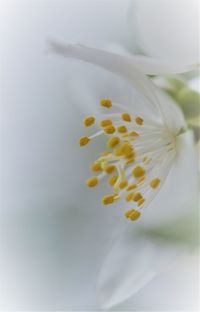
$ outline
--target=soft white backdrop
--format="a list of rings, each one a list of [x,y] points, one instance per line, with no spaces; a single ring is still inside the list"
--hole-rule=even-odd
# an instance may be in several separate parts
[[[118,219],[110,209],[97,209],[97,202],[100,198],[99,190],[91,192],[84,187],[84,179],[88,174],[87,165],[92,158],[87,151],[80,151],[76,143],[82,129],[81,121],[88,108],[104,94],[109,85],[102,86],[102,81],[106,81],[107,74],[100,73],[96,70],[61,60],[46,53],[46,43],[48,38],[59,38],[67,42],[79,42],[105,48],[110,48],[120,45],[129,48],[135,45],[128,21],[130,1],[99,0],[47,0],[0,0],[1,27],[0,32],[1,47],[0,54],[1,79],[0,83],[1,101],[1,183],[2,201],[0,213],[0,310],[92,310],[98,308],[95,295],[96,278],[111,235]],[[188,254],[182,257],[182,261],[158,277],[132,298],[117,308],[121,310],[129,309],[138,310],[186,309],[191,310],[196,308],[198,297],[198,282],[197,278],[198,256]],[[93,89],[90,95],[90,83],[99,73],[101,79],[96,79],[97,95]]]

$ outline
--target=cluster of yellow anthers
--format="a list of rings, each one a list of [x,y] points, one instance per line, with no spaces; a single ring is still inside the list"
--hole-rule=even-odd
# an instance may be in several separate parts
[[[160,179],[156,177],[149,179],[146,174],[148,169],[147,165],[151,163],[151,158],[145,154],[145,150],[142,146],[146,143],[145,137],[141,143],[140,139],[144,132],[140,131],[139,127],[145,127],[145,121],[139,116],[134,116],[126,112],[121,113],[115,113],[106,115],[106,119],[99,120],[98,123],[101,128],[101,130],[90,136],[81,137],[79,141],[80,146],[85,146],[94,138],[103,133],[109,136],[107,143],[108,150],[102,153],[100,157],[91,165],[91,171],[99,175],[93,176],[86,181],[87,187],[93,187],[97,185],[101,179],[109,174],[108,183],[113,189],[112,194],[107,195],[102,198],[102,203],[105,205],[111,204],[115,202],[123,196],[127,202],[133,201],[138,208],[132,208],[125,212],[125,216],[131,220],[137,220],[141,214],[140,210],[144,207],[145,201],[144,194],[148,195],[149,189],[156,189],[160,183]],[[89,127],[95,124],[97,121],[94,116],[89,116],[84,119],[84,126]],[[112,107],[113,103],[108,99],[102,99],[100,105],[108,109]],[[120,105],[114,104],[120,108]]]

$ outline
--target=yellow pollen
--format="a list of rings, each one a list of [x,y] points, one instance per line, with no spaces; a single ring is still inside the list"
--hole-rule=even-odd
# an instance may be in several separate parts
[[[126,180],[119,183],[119,188],[122,189],[126,188],[128,184],[128,180],[127,182]]]
[[[97,185],[99,181],[97,177],[94,176],[94,177],[89,178],[86,182],[87,186],[89,187],[93,187]]]
[[[129,133],[129,136],[134,137],[138,137],[140,135],[135,131],[133,131]]]
[[[138,116],[138,117],[135,118],[135,122],[139,125],[142,125],[144,121],[143,120],[142,118]]]
[[[95,123],[95,118],[93,116],[89,116],[85,118],[84,121],[84,125],[85,127],[89,127]]]
[[[116,182],[118,178],[118,176],[114,175],[115,176],[111,176],[108,180],[108,184],[111,186],[115,186],[114,185]]]
[[[113,137],[109,138],[109,139],[107,143],[107,146],[110,148],[112,148],[116,146],[116,145],[120,143],[120,139],[117,137]]]
[[[112,101],[109,99],[103,99],[100,101],[100,105],[104,107],[108,108],[112,107]]]
[[[89,137],[85,136],[86,137],[81,137],[79,140],[79,144],[81,147],[87,145],[88,144],[90,140]]]
[[[138,207],[142,205],[145,201],[144,197],[143,199],[142,197],[140,200],[139,199],[137,203]]]
[[[117,197],[118,196],[111,194],[113,195],[107,195],[102,197],[102,203],[105,205],[112,204],[115,200]]]
[[[113,173],[116,169],[116,166],[114,165],[107,165],[104,170],[105,170],[106,173],[109,174]]]
[[[156,179],[152,179],[150,182],[150,186],[155,189],[156,188],[157,188],[160,183],[160,179],[158,178],[154,178]]]
[[[134,194],[135,193],[130,193],[126,196],[125,200],[126,198],[126,201],[131,201]]]
[[[106,126],[104,129],[104,132],[108,134],[111,134],[115,132],[116,130],[114,126],[112,125],[108,125],[110,126]]]
[[[134,194],[132,198],[133,200],[137,202],[138,201],[143,198],[141,194],[141,193],[138,192]]]
[[[139,178],[144,176],[145,172],[145,171],[141,166],[137,166],[133,169],[132,173],[135,178]]]
[[[91,166],[91,168],[90,166],[91,171],[96,172],[102,171],[101,164],[98,162],[94,162]]]
[[[126,126],[122,125],[120,127],[119,125],[117,129],[119,133],[126,133],[127,131],[127,130]]]
[[[108,119],[105,119],[101,121],[100,124],[101,127],[105,127],[111,125],[112,125],[112,121]]]
[[[134,189],[137,188],[137,184],[132,184],[128,186],[126,190],[129,191]]]
[[[131,122],[131,116],[127,113],[123,113],[121,116],[122,120],[126,121],[127,122]]]
[[[137,220],[140,216],[141,214],[140,212],[134,209],[129,209],[131,210],[126,211],[124,215],[126,216],[124,217],[131,219],[133,221]]]

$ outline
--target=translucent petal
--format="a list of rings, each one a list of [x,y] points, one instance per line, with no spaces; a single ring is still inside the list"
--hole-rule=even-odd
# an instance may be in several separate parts
[[[162,240],[162,239],[149,237],[141,232],[137,232],[135,225],[131,224],[123,231],[120,237],[116,239],[104,262],[99,276],[97,288],[98,292],[98,298],[100,306],[106,309],[116,305],[132,296],[155,277],[159,273],[174,261],[180,253],[183,250],[175,247],[169,243]]]

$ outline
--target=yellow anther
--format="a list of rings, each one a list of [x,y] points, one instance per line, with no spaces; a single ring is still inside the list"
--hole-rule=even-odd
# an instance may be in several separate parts
[[[134,209],[129,209],[131,210],[126,211],[124,215],[126,216],[124,217],[131,219],[133,221],[137,220],[140,216],[141,214],[140,212]]]
[[[129,191],[134,189],[137,188],[137,184],[130,184],[127,188],[126,190]]]
[[[131,201],[134,194],[135,193],[130,193],[125,197],[126,201]]]
[[[139,125],[142,125],[144,121],[141,117],[140,118],[139,116],[135,118],[135,122]]]
[[[134,137],[138,137],[140,135],[135,131],[133,131],[129,133],[129,136]]]
[[[120,139],[117,137],[113,137],[109,138],[109,139],[107,143],[107,146],[110,148],[114,148],[116,145],[120,143]]]
[[[137,203],[138,207],[142,205],[145,201],[145,199],[144,198],[140,199]]]
[[[107,174],[111,174],[112,173],[116,170],[116,166],[114,165],[107,165],[104,169]]]
[[[122,189],[126,188],[128,184],[128,181],[126,180],[119,183],[119,188]]]
[[[93,187],[97,185],[99,181],[97,177],[94,176],[94,177],[89,178],[86,182],[87,186],[89,187]]]
[[[129,209],[131,210],[126,211],[124,214],[126,218],[129,218],[131,214],[133,211],[133,209]]]
[[[86,137],[81,137],[79,140],[79,144],[81,147],[87,145],[88,144],[90,140],[89,137],[85,136]]]
[[[117,182],[118,176],[114,175],[115,176],[111,176],[108,180],[108,184],[111,186],[115,186],[113,185]]]
[[[104,132],[108,134],[111,134],[115,132],[116,130],[114,126],[112,125],[108,125],[110,126],[106,126],[104,129]]]
[[[111,125],[112,125],[112,121],[108,119],[105,119],[101,121],[100,124],[101,127],[105,127]]]
[[[126,165],[129,165],[135,162],[135,158],[132,158],[126,161]]]
[[[131,116],[127,113],[122,113],[121,117],[122,119],[123,120],[127,122],[131,122]]]
[[[111,194],[113,195],[107,195],[102,197],[102,203],[105,205],[112,204],[118,196]]]
[[[141,166],[137,166],[133,169],[132,173],[135,178],[139,178],[144,176],[145,172],[145,171]]]
[[[112,107],[112,101],[109,99],[103,99],[100,101],[100,105],[104,107],[108,108]]]
[[[91,166],[91,168],[90,166],[91,171],[96,172],[102,171],[101,165],[102,164],[98,162],[94,162]]]
[[[114,149],[114,155],[119,157],[123,156],[123,151],[122,153],[121,147],[118,147]]]
[[[160,183],[160,179],[158,178],[154,178],[156,179],[152,179],[150,182],[150,186],[155,189],[156,188],[158,187]]]
[[[84,121],[84,125],[85,127],[89,127],[95,123],[95,118],[93,116],[89,116],[85,118]]]
[[[133,153],[133,148],[129,142],[126,142],[122,144],[121,147],[120,146],[122,152],[125,157],[128,157],[132,156],[130,157],[134,156]]]
[[[142,193],[137,192],[135,193],[134,194],[132,198],[133,200],[137,202],[138,201],[143,198],[141,194]]]
[[[140,216],[142,214],[140,212],[134,209],[133,210],[131,214],[130,214],[129,218],[133,221],[137,220]]]
[[[126,133],[127,131],[127,130],[126,126],[122,125],[120,127],[119,125],[117,129],[119,133]]]

